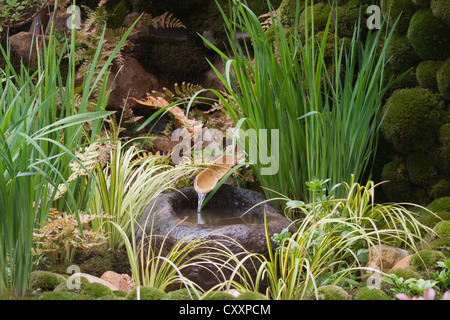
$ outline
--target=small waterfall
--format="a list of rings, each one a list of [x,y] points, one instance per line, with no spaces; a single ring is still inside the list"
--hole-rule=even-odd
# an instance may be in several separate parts
[[[197,216],[198,224],[203,224],[205,223],[202,218],[201,215],[201,211],[202,205],[205,199],[207,194],[198,193],[198,203]]]

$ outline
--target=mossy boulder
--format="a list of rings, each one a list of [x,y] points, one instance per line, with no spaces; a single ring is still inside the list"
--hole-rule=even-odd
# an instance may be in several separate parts
[[[386,49],[386,55],[389,60],[389,64],[394,72],[399,73],[403,72],[407,70],[416,66],[421,60],[414,50],[407,36],[405,35],[397,35],[392,38],[388,45]]]
[[[444,177],[446,178],[441,179],[435,184],[431,187],[430,194],[433,198],[437,198],[445,196],[450,194],[450,178]]]
[[[430,5],[432,13],[441,21],[445,24],[450,27],[450,1],[446,0],[431,0],[431,4]]]
[[[416,184],[421,185],[430,185],[436,181],[438,174],[437,170],[433,166],[426,156],[422,153],[414,153],[407,157],[406,162],[406,166],[408,174],[410,181]]]
[[[318,289],[318,294],[319,300],[351,300],[352,298],[350,294],[348,293],[342,288],[336,285],[326,285],[319,288]]]
[[[204,300],[236,300],[236,297],[228,293],[221,291],[213,291],[208,293],[201,299]]]
[[[90,283],[85,286],[81,293],[87,295],[88,295],[94,298],[100,298],[106,296],[111,296],[113,295],[113,291],[111,289],[104,285],[99,283]]]
[[[436,75],[437,77],[437,86],[440,93],[445,99],[450,100],[450,58],[449,58],[442,64],[438,70]],[[449,35],[450,33],[450,26],[449,28]],[[450,51],[449,50],[448,55],[450,55]]]
[[[444,60],[449,57],[450,47],[450,32],[448,32],[448,26],[443,23],[435,17],[430,9],[418,9],[411,19],[407,33],[408,38],[412,45],[417,55],[424,60]]]
[[[396,157],[394,160],[384,165],[383,169],[381,173],[381,180],[387,182],[382,184],[383,191],[386,195],[389,201],[408,201],[412,200],[412,187],[408,177],[408,174],[405,163],[400,157]]]
[[[419,63],[416,68],[416,74],[417,80],[419,84],[422,88],[426,88],[431,89],[436,91],[438,90],[437,77],[437,72],[443,62],[439,61],[426,60]]]
[[[424,271],[428,269],[430,269],[434,267],[438,261],[441,261],[445,259],[445,255],[441,252],[436,250],[432,250],[426,249],[418,252],[412,255],[410,262],[411,268],[418,271]]]
[[[368,287],[362,287],[358,292],[355,297],[355,300],[389,300],[389,297],[381,290],[374,287]]]
[[[415,12],[416,8],[411,0],[384,0],[382,8],[383,16],[385,19],[389,19],[388,23],[391,28],[400,15],[399,21],[396,27],[396,33],[405,33],[407,30],[411,19]]]
[[[182,289],[174,290],[167,293],[162,297],[162,300],[198,300],[198,296],[196,294],[194,290],[189,290],[185,288]]]
[[[246,291],[237,297],[237,300],[268,300],[266,296],[258,292],[248,291]]]
[[[450,220],[446,220],[448,221],[442,221],[436,224],[433,229],[439,237],[450,237]]]
[[[426,151],[437,139],[437,129],[441,124],[441,114],[443,107],[443,102],[439,95],[434,93],[428,89],[418,87],[395,90],[387,101],[383,109],[383,113],[387,112],[384,120],[381,125],[381,130],[386,139],[391,142],[396,150],[403,153],[408,153],[412,151]]]
[[[35,271],[31,273],[31,287],[33,291],[39,289],[43,291],[52,291],[59,285],[66,282],[66,278],[62,275],[46,271]]]
[[[151,287],[145,286],[141,286],[140,289],[140,300],[161,300],[164,296],[166,294],[163,290]],[[136,288],[131,291],[128,294],[125,299],[128,300],[137,300],[137,295]]]

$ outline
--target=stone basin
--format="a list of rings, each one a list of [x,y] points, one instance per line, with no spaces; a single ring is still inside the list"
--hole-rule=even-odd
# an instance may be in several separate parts
[[[151,202],[143,212],[135,229],[136,241],[139,246],[146,245],[145,241],[141,241],[145,236],[152,235],[152,243],[158,251],[164,239],[163,255],[166,255],[172,246],[181,239],[187,241],[196,237],[205,237],[205,239],[222,239],[228,237],[237,241],[247,252],[268,255],[264,222],[264,214],[266,214],[269,237],[280,232],[285,228],[290,227],[290,221],[267,203],[260,204],[246,213],[247,217],[242,223],[206,224],[201,224],[184,220],[180,212],[187,209],[196,210],[198,203],[198,196],[193,187],[187,187],[172,192],[160,195]],[[203,209],[211,211],[226,209],[236,217],[241,215],[253,206],[267,200],[262,194],[252,191],[224,184],[216,192]],[[215,278],[210,272],[206,272],[201,268],[194,267],[184,270],[183,275],[206,290],[218,283]],[[242,248],[232,243],[228,243],[227,247],[235,253],[242,252]],[[256,272],[249,262],[246,266],[252,274],[252,278],[256,277]],[[264,284],[261,289],[265,288]]]

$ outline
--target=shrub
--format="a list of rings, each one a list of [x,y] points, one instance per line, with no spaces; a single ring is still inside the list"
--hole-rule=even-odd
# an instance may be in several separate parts
[[[319,300],[351,300],[351,295],[347,293],[344,289],[336,285],[326,285],[319,288],[318,287],[318,292]]]
[[[381,290],[374,287],[362,287],[358,292],[355,297],[355,300],[389,300],[389,297],[382,291]]]
[[[434,228],[434,230],[440,238],[441,237],[450,237],[450,220],[448,221],[442,221],[436,224]]]
[[[81,293],[87,295],[88,295],[94,298],[100,298],[107,295],[113,295],[113,291],[108,287],[102,284],[98,283],[91,283],[86,285]]]
[[[53,290],[59,285],[66,282],[66,278],[63,276],[59,274],[54,273],[45,271],[35,271],[31,273],[31,287],[33,290],[40,289],[43,291],[51,291]]]
[[[441,21],[450,27],[450,2],[447,0],[431,0],[431,10],[434,15]]]
[[[437,72],[437,84],[439,91],[441,94],[445,99],[450,100],[450,58],[449,58],[442,64]],[[450,51],[448,54],[450,55]]]
[[[266,296],[258,292],[246,291],[237,297],[237,300],[268,300]]]
[[[161,300],[164,296],[166,293],[163,291],[159,289],[154,288],[145,286],[141,286],[140,289],[140,300]],[[137,300],[137,297],[136,288],[131,291],[130,291],[126,297],[126,300]]]
[[[443,108],[443,103],[437,94],[432,93],[430,90],[417,87],[413,88],[402,89],[394,91],[384,106],[384,112],[388,111],[381,125],[381,130],[387,140],[391,142],[396,150],[400,152],[421,151],[429,150],[430,144],[434,143],[437,137],[436,129],[440,124],[441,109]]]
[[[430,250],[426,249],[418,252],[412,255],[411,259],[410,264],[412,268],[419,271],[423,271],[434,267],[437,262],[440,261],[445,260],[445,257],[443,253],[439,251],[435,250]]]
[[[389,64],[394,72],[404,72],[410,68],[415,67],[420,60],[418,56],[415,52],[411,44],[406,35],[392,37],[391,41],[387,47],[386,54],[389,59],[390,57]]]
[[[448,27],[434,16],[430,9],[418,9],[411,18],[408,30],[407,35],[417,55],[424,60],[442,60],[447,59],[450,51],[450,34],[448,31]]]
[[[427,60],[421,62],[417,65],[416,72],[417,81],[422,88],[426,88],[431,89],[436,91],[438,90],[437,77],[437,71],[442,64],[442,62],[438,61]]]

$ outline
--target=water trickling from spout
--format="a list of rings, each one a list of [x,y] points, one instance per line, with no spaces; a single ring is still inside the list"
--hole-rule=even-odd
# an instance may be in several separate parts
[[[198,193],[198,201],[197,216],[198,224],[204,224],[204,222],[201,216],[201,211],[202,205],[205,199],[207,194]]]

